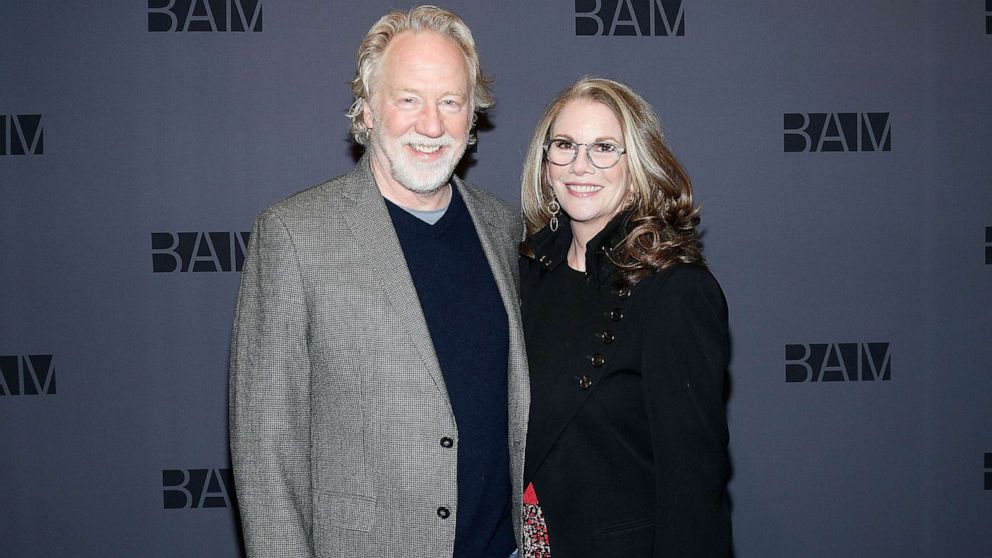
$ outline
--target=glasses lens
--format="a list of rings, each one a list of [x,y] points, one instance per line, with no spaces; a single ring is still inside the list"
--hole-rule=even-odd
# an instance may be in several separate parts
[[[549,161],[557,165],[566,165],[572,162],[575,157],[578,147],[575,143],[560,139],[558,140],[552,140],[548,143],[546,151]]]
[[[611,167],[617,163],[621,154],[621,150],[618,146],[611,143],[593,143],[587,147],[588,155],[593,165],[603,169]]]

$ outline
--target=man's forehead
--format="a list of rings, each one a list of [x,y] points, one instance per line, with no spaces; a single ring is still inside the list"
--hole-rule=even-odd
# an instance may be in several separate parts
[[[423,36],[427,32],[409,36],[398,36],[390,43],[381,61],[381,72],[373,87],[373,96],[377,91],[393,95],[405,93],[421,95],[429,93],[433,95],[468,97],[470,89],[470,83],[467,65],[461,51],[450,38],[434,33],[429,36]]]
[[[459,72],[468,73],[468,65],[463,52],[455,41],[450,37],[431,31],[424,31],[417,33],[410,31],[405,31],[392,39],[386,48],[380,62],[383,68],[394,71],[403,70],[418,71]]]

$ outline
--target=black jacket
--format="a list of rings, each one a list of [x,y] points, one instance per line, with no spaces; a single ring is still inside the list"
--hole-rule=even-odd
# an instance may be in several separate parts
[[[683,264],[649,276],[627,291],[616,288],[614,267],[603,251],[622,237],[624,216],[620,215],[587,246],[587,274],[572,270],[565,261],[572,234],[567,220],[555,234],[546,228],[527,241],[536,258],[521,257],[522,314],[531,376],[532,395],[524,485],[532,481],[547,523],[553,558],[592,557],[728,557],[731,543],[730,513],[726,486],[729,477],[728,434],[723,394],[729,347],[726,302],[718,283],[705,267]]]

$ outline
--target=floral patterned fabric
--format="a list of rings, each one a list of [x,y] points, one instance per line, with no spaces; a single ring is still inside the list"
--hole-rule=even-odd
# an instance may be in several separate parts
[[[551,558],[551,553],[547,525],[535,491],[533,483],[529,483],[523,496],[524,532],[523,536],[524,540],[523,558]]]

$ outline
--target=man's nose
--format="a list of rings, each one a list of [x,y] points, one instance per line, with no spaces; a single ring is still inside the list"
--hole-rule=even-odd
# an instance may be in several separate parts
[[[437,106],[432,104],[426,104],[423,108],[419,117],[415,128],[418,133],[425,136],[435,138],[444,135],[444,125],[442,121],[440,112]]]

